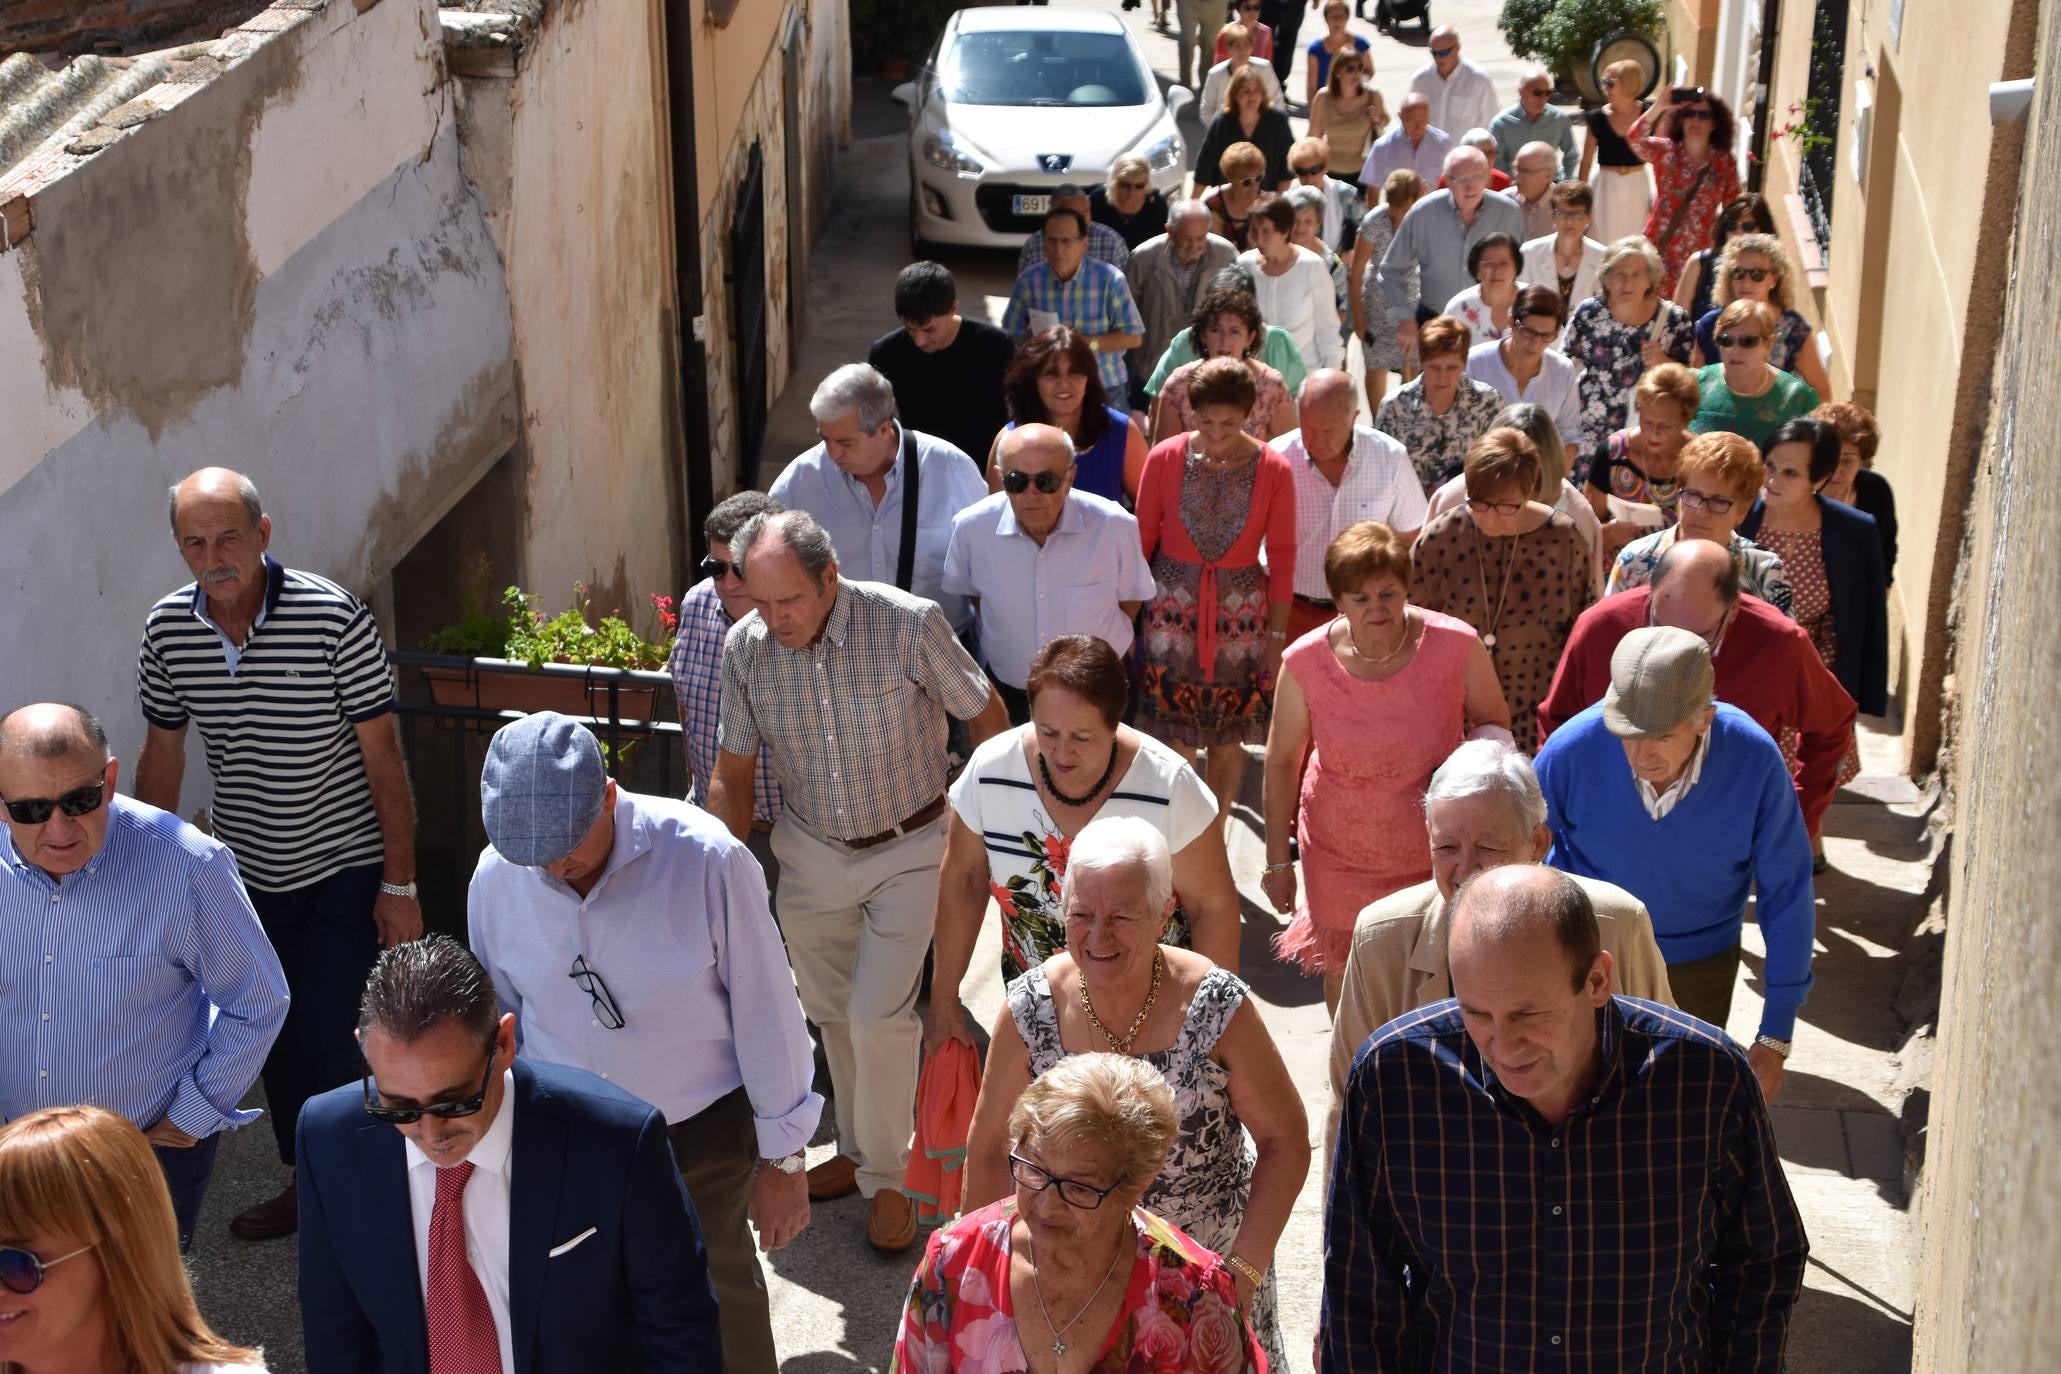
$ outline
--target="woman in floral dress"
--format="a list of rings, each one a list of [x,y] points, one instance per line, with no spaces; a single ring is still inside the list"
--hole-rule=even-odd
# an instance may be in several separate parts
[[[1624,238],[1608,246],[1601,270],[1602,293],[1578,305],[1563,334],[1564,352],[1583,371],[1577,387],[1581,402],[1577,465],[1569,480],[1584,486],[1590,466],[1606,453],[1610,436],[1625,427],[1634,388],[1648,369],[1667,361],[1687,364],[1693,345],[1693,324],[1685,311],[1665,298],[1659,288],[1661,268],[1660,256],[1644,238]]]
[[[1234,359],[1216,358],[1199,364],[1189,390],[1196,429],[1168,438],[1149,453],[1136,509],[1141,540],[1156,581],[1157,593],[1144,610],[1140,654],[1140,725],[1190,762],[1207,749],[1203,771],[1223,819],[1237,796],[1245,765],[1245,744],[1264,740],[1274,674],[1287,638],[1296,553],[1294,480],[1286,459],[1242,430],[1256,394],[1250,371]],[[1259,565],[1263,542],[1268,564]]]
[[[1677,105],[1671,103],[1671,92],[1666,91],[1633,125],[1626,139],[1631,150],[1653,167],[1656,191],[1643,234],[1658,250],[1664,263],[1660,292],[1672,298],[1682,269],[1692,255],[1708,246],[1719,213],[1742,189],[1732,148],[1736,120],[1724,100],[1705,91],[1697,99]]]
[[[1601,524],[1605,558],[1611,561],[1628,542],[1676,523],[1679,486],[1677,462],[1689,435],[1688,426],[1701,402],[1697,374],[1678,363],[1666,362],[1645,372],[1634,390],[1632,410],[1638,424],[1610,435],[1603,454],[1589,467],[1584,492]]]
[[[1378,407],[1386,393],[1389,372],[1400,372],[1406,364],[1376,271],[1404,216],[1427,189],[1417,172],[1405,168],[1392,171],[1379,189],[1380,200],[1360,221],[1350,266],[1349,299],[1353,325],[1362,339],[1368,405]],[[1410,307],[1414,310],[1420,294],[1419,269],[1413,263],[1405,278]]]
[[[1380,405],[1374,428],[1403,444],[1427,495],[1459,470],[1465,453],[1503,407],[1504,399],[1494,386],[1465,376],[1470,334],[1465,324],[1442,314],[1425,322],[1420,328],[1418,350],[1422,372]]]

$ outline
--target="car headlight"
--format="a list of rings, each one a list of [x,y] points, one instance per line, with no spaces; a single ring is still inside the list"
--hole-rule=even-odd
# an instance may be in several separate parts
[[[979,177],[986,170],[983,164],[956,148],[948,132],[942,131],[926,135],[922,144],[923,158],[932,166],[964,177]]]
[[[1166,172],[1179,166],[1183,159],[1184,151],[1180,137],[1176,132],[1167,136],[1140,151],[1139,155],[1147,161],[1150,170],[1154,173]]]

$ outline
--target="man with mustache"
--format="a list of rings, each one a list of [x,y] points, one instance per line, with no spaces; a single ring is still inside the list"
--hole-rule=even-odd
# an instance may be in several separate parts
[[[281,1161],[293,1168],[295,1123],[307,1098],[358,1078],[362,1069],[352,1035],[360,989],[380,950],[420,937],[423,925],[414,882],[414,812],[392,708],[394,695],[385,652],[369,609],[349,591],[317,574],[286,568],[267,553],[272,524],[250,479],[226,468],[203,468],[170,489],[170,520],[178,549],[195,580],[154,604],[146,618],[139,658],[139,699],[149,729],[137,763],[136,800],[177,813],[189,723],[199,728],[214,786],[211,816],[215,836],[229,847],[258,916],[285,972],[292,1001],[262,1070]],[[278,1195],[241,1213],[231,1223],[232,1234],[251,1241],[290,1235],[298,1226],[297,1194],[290,1178]]]

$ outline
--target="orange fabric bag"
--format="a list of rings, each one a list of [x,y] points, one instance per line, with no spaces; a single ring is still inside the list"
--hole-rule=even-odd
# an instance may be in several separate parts
[[[963,1041],[949,1040],[924,1062],[919,1083],[916,1131],[905,1174],[903,1191],[916,1205],[919,1222],[928,1225],[950,1220],[958,1213],[963,1192],[966,1147],[981,1075],[977,1052]]]

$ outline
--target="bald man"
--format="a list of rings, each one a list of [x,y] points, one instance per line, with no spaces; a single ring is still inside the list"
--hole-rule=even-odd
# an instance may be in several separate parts
[[[1429,100],[1418,92],[1405,96],[1398,109],[1396,126],[1373,143],[1359,177],[1370,203],[1378,201],[1387,177],[1396,170],[1407,169],[1417,173],[1426,189],[1434,186],[1442,174],[1444,158],[1454,145],[1455,136],[1432,125]]]
[[[1538,1368],[1544,1351],[1578,1368],[1778,1370],[1809,1246],[1780,1164],[1766,1108],[1746,1056],[1719,1031],[1660,1005],[1614,994],[1614,971],[1586,891],[1563,874],[1526,864],[1483,871],[1458,891],[1448,945],[1454,997],[1397,1018],[1367,1043],[1349,1072],[1326,1216],[1326,1266],[1318,1345],[1325,1374],[1445,1368]]]
[[[43,1108],[91,1102],[122,1114],[146,1134],[166,1176],[182,1251],[189,1247],[222,1132],[255,1120],[259,1112],[239,1109],[288,1013],[287,984],[226,847],[164,811],[116,794],[119,769],[99,720],[75,706],[38,703],[0,717],[0,790],[8,820],[7,862],[0,876],[0,1091],[0,1120]]]
[[[1011,724],[1028,722],[1027,681],[1031,660],[1043,645],[1062,635],[1087,634],[1106,640],[1121,656],[1131,645],[1135,612],[1154,592],[1154,580],[1144,559],[1136,518],[1113,501],[1075,488],[1078,465],[1073,442],[1064,431],[1042,423],[1007,429],[997,445],[996,465],[1002,489],[955,515],[943,571],[943,589],[977,601],[982,649]]]
[[[1457,138],[1467,129],[1487,127],[1499,112],[1501,104],[1493,82],[1485,70],[1461,54],[1461,41],[1456,29],[1450,24],[1434,28],[1427,45],[1431,60],[1416,70],[1409,83],[1410,92],[1425,95],[1430,105],[1431,123]]]
[[[1552,145],[1542,142],[1530,142],[1522,147],[1513,161],[1512,173],[1514,184],[1507,192],[1524,213],[1525,230],[1521,243],[1552,235],[1556,231],[1548,198],[1554,184],[1558,158]]]
[[[211,815],[215,835],[229,846],[293,993],[293,1006],[265,1064],[264,1079],[280,1159],[292,1169],[296,1119],[306,1098],[360,1077],[362,1067],[353,1037],[360,991],[379,949],[420,937],[423,927],[414,881],[414,810],[395,724],[390,670],[370,611],[349,591],[322,576],[285,567],[268,553],[272,525],[251,479],[224,468],[202,468],[171,489],[169,515],[175,543],[195,580],[157,602],[147,614],[139,657],[139,697],[148,732],[137,765],[137,799],[167,811],[178,811],[189,724],[199,730],[214,785]],[[290,1173],[278,1195],[239,1214],[230,1229],[243,1239],[274,1239],[297,1229],[297,1193]]]

